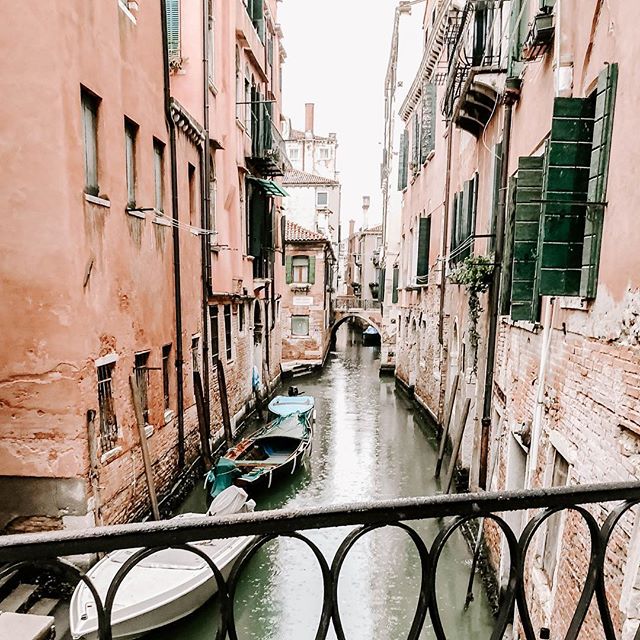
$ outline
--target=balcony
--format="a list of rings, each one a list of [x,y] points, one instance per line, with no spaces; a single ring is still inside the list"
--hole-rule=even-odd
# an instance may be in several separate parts
[[[506,68],[506,46],[502,27],[509,14],[503,15],[503,2],[495,0],[480,0],[467,2],[460,16],[458,29],[450,53],[443,107],[444,115],[452,119],[457,126],[478,138],[481,134],[495,111]]]
[[[271,177],[284,175],[286,169],[289,165],[284,141],[271,116],[271,102],[259,101],[251,103],[251,154],[246,160],[256,172],[263,176]]]
[[[219,518],[198,518],[94,528],[88,530],[2,536],[0,540],[0,563],[8,563],[0,572],[0,579],[16,570],[20,571],[34,567],[57,572],[69,580],[90,582],[86,575],[63,557],[81,554],[94,554],[135,547],[143,547],[129,558],[115,576],[105,602],[96,601],[101,640],[111,640],[110,621],[116,592],[130,570],[149,555],[148,549],[177,548],[190,549],[189,542],[252,535],[256,539],[238,558],[226,581],[210,559],[206,559],[216,577],[221,615],[211,630],[211,638],[238,638],[234,613],[234,598],[245,567],[262,547],[275,537],[293,538],[308,546],[310,570],[319,569],[322,579],[321,612],[315,637],[325,640],[333,627],[336,637],[344,640],[338,590],[343,567],[356,543],[371,532],[384,527],[394,527],[408,535],[417,552],[416,560],[423,566],[413,623],[407,637],[415,640],[428,625],[440,640],[456,637],[445,633],[439,607],[444,596],[438,591],[436,578],[440,561],[449,551],[447,544],[469,521],[492,522],[492,538],[500,534],[509,552],[507,571],[492,638],[502,639],[517,610],[524,638],[531,640],[548,636],[548,629],[539,626],[529,611],[530,575],[535,553],[534,537],[544,531],[547,521],[554,513],[569,511],[584,522],[591,549],[583,556],[588,569],[579,571],[585,576],[580,595],[564,601],[573,616],[567,637],[578,638],[589,609],[599,614],[605,638],[616,638],[615,627],[607,600],[606,579],[611,555],[625,515],[640,499],[640,482],[472,494],[442,495],[332,507],[319,507],[273,512],[265,511]],[[350,527],[333,555],[329,557],[304,534],[308,531],[333,529],[337,527]],[[431,521],[437,533],[432,542],[425,541],[413,526],[416,521]],[[510,513],[528,514],[528,521],[521,531],[510,528]],[[565,547],[564,553],[577,553]]]

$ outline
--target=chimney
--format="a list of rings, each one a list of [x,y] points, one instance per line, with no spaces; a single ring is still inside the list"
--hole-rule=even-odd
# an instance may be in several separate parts
[[[314,129],[314,103],[305,103],[305,133],[309,132],[313,133]]]
[[[351,237],[354,235],[355,227],[355,222],[354,220],[350,220],[349,223],[349,237]]]
[[[363,203],[362,208],[363,214],[362,225],[362,229],[365,230],[368,228],[368,212],[370,205],[370,196],[363,196]]]

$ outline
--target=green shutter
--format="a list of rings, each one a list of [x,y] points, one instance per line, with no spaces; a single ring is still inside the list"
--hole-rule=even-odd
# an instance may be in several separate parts
[[[580,293],[584,297],[592,298],[596,296],[604,210],[604,203],[606,199],[610,151],[618,74],[618,64],[610,64],[599,76],[596,94],[595,117],[587,202],[595,204],[587,206],[585,225]]]
[[[494,158],[493,177],[493,189],[492,202],[491,223],[490,232],[491,236],[489,239],[488,247],[490,252],[495,251],[495,242],[497,214],[500,204],[500,191],[502,176],[502,142],[495,144],[493,151]]]
[[[290,285],[293,281],[292,266],[292,256],[286,256],[286,263],[285,267],[286,273],[286,283]]]
[[[517,185],[517,177],[513,176],[509,178],[508,189],[508,198],[505,213],[505,220],[504,241],[502,265],[499,310],[500,315],[505,315],[510,314],[513,265],[515,216]]]
[[[180,58],[180,0],[166,0],[167,41],[170,61],[174,61]]]
[[[422,91],[421,128],[420,151],[420,161],[423,165],[429,154],[435,147],[435,134],[436,98],[436,86],[431,83],[424,83]]]
[[[451,216],[450,244],[450,254],[457,248],[458,240],[457,229],[458,231],[458,204],[459,194],[455,193],[453,197]]]
[[[401,134],[399,152],[398,159],[399,157],[398,172],[398,190],[401,191],[407,188],[408,157],[408,131],[406,130]]]
[[[534,322],[538,314],[538,295],[536,289],[536,272],[538,241],[540,228],[542,192],[543,188],[545,157],[521,157],[518,164],[517,185],[515,196],[515,218],[513,242],[513,264],[511,288],[511,316],[513,320],[523,320]]]
[[[315,284],[316,260],[315,256],[309,256],[309,261],[308,280],[310,284]]]
[[[392,303],[394,304],[398,303],[399,295],[398,297],[399,275],[399,267],[393,267],[393,278],[392,299]]]
[[[383,303],[384,299],[385,287],[386,269],[382,268],[384,269],[380,269],[379,278],[379,289],[378,300]]]
[[[431,233],[431,217],[420,218],[419,223],[419,230],[416,273],[418,280],[417,284],[426,284],[428,279],[429,267],[430,231]]]
[[[593,137],[595,101],[591,99],[555,98],[554,110],[543,193],[543,218],[539,241],[538,283],[540,295],[554,295],[579,296],[581,275],[587,193],[590,169],[591,147]]]

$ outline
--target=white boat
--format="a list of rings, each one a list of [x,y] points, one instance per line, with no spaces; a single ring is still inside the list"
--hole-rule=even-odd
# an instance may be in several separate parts
[[[217,592],[217,584],[212,571],[203,559],[185,550],[167,549],[152,554],[136,565],[127,575],[117,591],[111,616],[112,638],[116,639],[133,640],[193,613]],[[82,581],[74,591],[70,606],[70,631],[74,640],[98,640],[98,623],[93,595]],[[237,557],[254,539],[250,536],[192,543],[211,558],[226,579],[229,575]],[[126,560],[140,549],[134,548],[110,553],[96,564],[87,574],[104,602],[109,587],[117,572]],[[232,486],[221,493],[212,503],[206,515],[217,516],[252,511],[256,505],[241,488]],[[200,517],[204,514],[182,514],[175,518]]]

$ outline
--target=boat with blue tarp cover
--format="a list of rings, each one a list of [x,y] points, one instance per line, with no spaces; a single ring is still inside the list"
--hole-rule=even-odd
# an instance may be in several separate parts
[[[212,496],[216,495],[232,484],[243,488],[250,493],[270,488],[275,481],[294,474],[302,465],[305,459],[310,453],[312,441],[313,425],[315,419],[314,400],[311,396],[298,395],[296,396],[276,396],[269,404],[269,409],[274,418],[262,428],[227,451],[207,477],[207,483]]]

